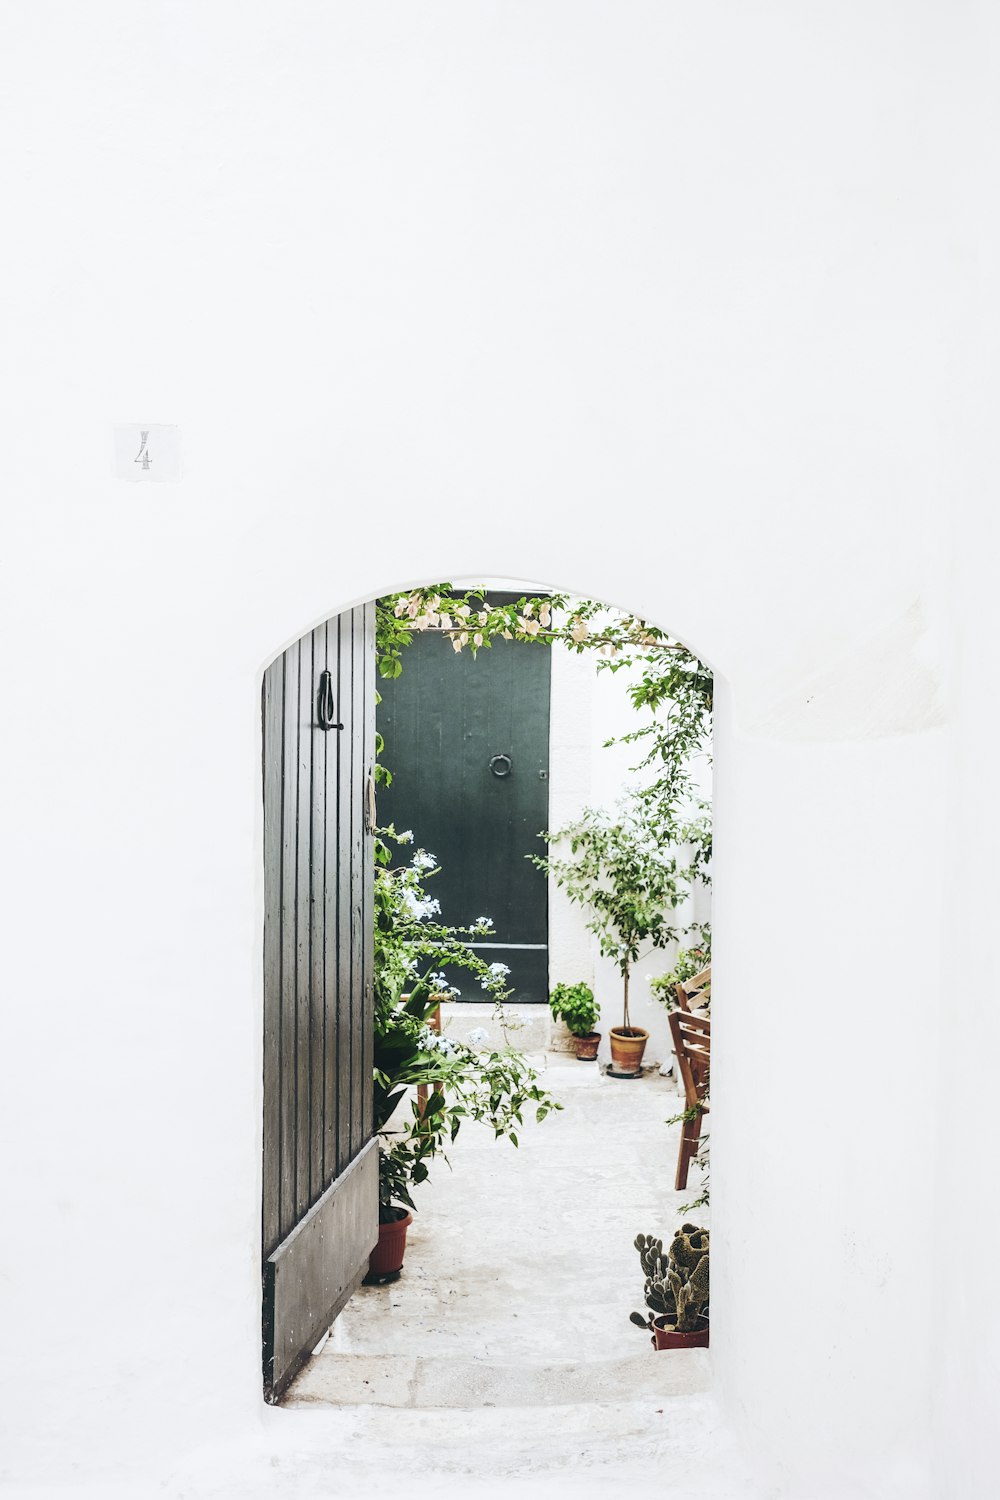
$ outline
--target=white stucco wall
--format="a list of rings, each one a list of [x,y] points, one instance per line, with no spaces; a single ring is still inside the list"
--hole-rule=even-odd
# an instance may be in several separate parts
[[[552,651],[550,742],[550,828],[559,829],[578,816],[585,806],[614,809],[620,796],[651,774],[635,770],[642,757],[642,747],[605,744],[644,723],[628,699],[629,672],[600,670],[593,653],[578,655],[556,645]],[[599,1062],[609,1061],[608,1027],[621,1024],[623,980],[614,962],[601,954],[597,938],[587,930],[589,911],[570,901],[564,890],[551,878],[549,884],[550,982],[590,982],[601,1010]],[[667,1011],[649,991],[648,979],[671,968],[678,946],[674,942],[665,949],[645,951],[630,976],[630,1010],[633,1022],[649,1031],[644,1063],[669,1061],[672,1057]],[[710,891],[699,887],[677,910],[677,926],[710,918]],[[702,795],[711,796],[711,776],[707,760],[691,767]]]
[[[300,1420],[262,1410],[259,1389],[261,939],[259,686],[266,662],[316,620],[394,585],[476,572],[550,580],[640,611],[690,642],[718,672],[713,1123],[713,1360],[722,1408],[780,1495],[908,1497],[991,1496],[998,1329],[993,1181],[997,875],[995,531],[976,512],[994,488],[996,15],[986,7],[856,1],[835,7],[649,4],[276,4],[38,3],[6,12],[0,62],[5,216],[4,626],[4,1220],[3,1480],[12,1496],[49,1477],[83,1493],[143,1495],[210,1441],[224,1471],[263,1427],[294,1452]],[[177,487],[125,485],[109,477],[111,424],[135,418],[181,425],[185,478]],[[966,967],[962,1145],[933,1079],[943,987],[959,946]],[[971,1224],[969,1260],[940,1316],[943,1220]],[[878,1074],[836,1044],[861,1004]],[[771,983],[776,932],[786,983]]]

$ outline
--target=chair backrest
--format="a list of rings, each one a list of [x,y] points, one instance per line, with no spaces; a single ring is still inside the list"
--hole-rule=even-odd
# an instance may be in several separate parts
[[[674,986],[678,1006],[684,1011],[690,1013],[695,1006],[708,1004],[711,996],[711,964],[697,974]]]
[[[668,1016],[676,1056],[685,1092],[686,1107],[690,1108],[704,1100],[709,1080],[711,1023],[707,1018],[675,1009]]]

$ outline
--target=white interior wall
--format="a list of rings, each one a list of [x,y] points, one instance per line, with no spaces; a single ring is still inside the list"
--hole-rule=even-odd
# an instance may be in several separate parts
[[[722,1407],[783,1495],[923,1495],[931,1452],[937,1497],[992,1495],[991,1417],[998,1339],[992,1175],[995,962],[985,941],[996,900],[995,542],[971,508],[992,490],[996,227],[993,198],[998,19],[987,7],[852,0],[836,7],[579,3],[275,4],[38,0],[3,15],[5,390],[1,488],[5,498],[4,1125],[4,1483],[14,1496],[49,1476],[80,1492],[144,1494],[210,1442],[225,1476],[262,1430],[287,1458],[303,1439],[301,1421],[261,1408],[259,1325],[261,941],[259,686],[266,661],[319,618],[387,588],[447,573],[528,574],[637,609],[692,643],[727,684],[716,741],[713,1357]],[[963,1150],[932,1079],[932,1016],[959,932],[970,947]],[[176,487],[123,485],[109,473],[111,424],[134,419],[180,424],[185,478]],[[941,1318],[937,1224],[974,1217],[969,1276]],[[860,982],[880,1069],[842,1068],[830,1026],[847,1027]],[[941,880],[958,868],[965,901],[942,933]],[[764,938],[783,934],[779,988]]]
[[[550,741],[550,828],[556,830],[578,816],[586,806],[614,809],[621,795],[650,775],[635,769],[643,754],[640,746],[605,744],[642,724],[627,695],[632,672],[600,670],[593,653],[576,654],[558,646],[552,649]],[[572,902],[552,877],[549,881],[550,983],[585,981],[592,985],[601,1012],[599,1062],[610,1061],[608,1027],[621,1024],[623,984],[616,963],[601,954],[597,938],[587,930],[589,911]],[[663,949],[651,949],[633,966],[630,979],[630,1012],[634,1023],[650,1031],[644,1061],[652,1064],[671,1060],[672,1052],[666,1008],[650,992],[648,979],[670,969],[677,953],[676,942]],[[678,927],[710,915],[710,893],[699,889],[676,910]],[[706,762],[692,767],[702,793],[710,796],[710,770]]]

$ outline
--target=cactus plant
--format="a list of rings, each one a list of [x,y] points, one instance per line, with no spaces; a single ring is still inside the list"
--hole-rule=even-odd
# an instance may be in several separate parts
[[[670,1319],[678,1332],[693,1332],[699,1325],[699,1317],[706,1313],[709,1297],[709,1231],[686,1222],[675,1235],[665,1255],[662,1240],[640,1234],[634,1241],[645,1278],[644,1295],[649,1314],[645,1316],[638,1312],[630,1313],[630,1321],[642,1328],[652,1330],[657,1315]]]

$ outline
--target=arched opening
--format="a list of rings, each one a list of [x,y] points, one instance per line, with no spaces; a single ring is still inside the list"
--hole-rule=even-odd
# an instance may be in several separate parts
[[[355,1358],[412,1354],[418,1329],[441,1312],[442,1246],[451,1243],[449,1301],[476,1310],[464,1323],[453,1318],[432,1358],[449,1348],[474,1363],[484,1347],[502,1362],[566,1359],[566,1329],[583,1320],[587,1360],[595,1367],[644,1347],[628,1316],[654,1281],[643,1317],[669,1328],[679,1315],[667,1258],[686,1206],[707,1227],[704,1138],[700,1142],[710,1024],[704,1013],[684,1031],[676,1018],[708,1000],[710,804],[710,672],[661,628],[607,604],[505,579],[457,580],[450,589],[423,584],[325,620],[275,660],[264,680],[265,908],[264,1340],[266,1385],[271,1398],[348,1401],[366,1377]],[[448,960],[395,986],[421,1032],[422,1063],[379,1081],[377,994],[382,948],[372,939],[380,884],[400,876],[403,905],[441,904],[428,929]],[[423,1272],[369,1272],[378,1183],[387,1148],[409,1141],[382,1207],[405,1212],[427,1175],[464,1183],[464,1198],[439,1194],[410,1244],[425,1253]],[[574,1284],[550,1285],[569,1215],[555,1211],[545,1238],[540,1219],[559,1173],[576,1199],[592,1198],[587,1234],[590,1258],[603,1246],[601,1315],[586,1303],[587,1266]],[[454,1055],[479,1054],[487,1092],[501,1093],[503,1120],[470,1106],[469,1075],[451,1070]],[[671,715],[691,685],[682,674],[704,675],[701,736],[670,734]],[[419,1110],[464,1168],[451,1174],[420,1151]],[[494,1239],[490,1273],[476,1275],[476,1223],[508,1225],[507,1250]],[[679,1091],[681,1034],[703,1074],[697,1108]],[[611,1030],[641,1032],[646,1055],[609,1057]],[[685,1352],[673,1371],[681,1389],[704,1385],[706,1364]],[[596,1058],[577,1061],[573,1034],[601,1027]],[[705,1297],[684,1282],[692,1323],[703,1329]],[[519,1146],[500,1162],[485,1127]],[[473,1227],[443,1228],[462,1202]],[[527,1071],[512,1082],[509,1055],[525,1057]],[[569,829],[564,850],[540,836]],[[636,1232],[664,1246],[636,1251]],[[298,1375],[332,1327],[334,1336]]]

